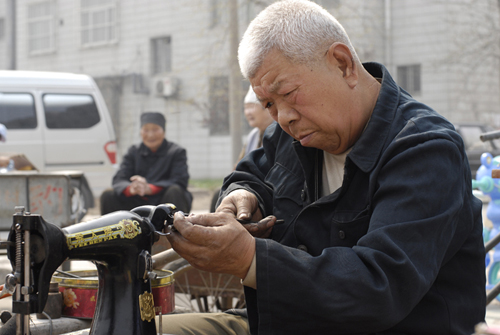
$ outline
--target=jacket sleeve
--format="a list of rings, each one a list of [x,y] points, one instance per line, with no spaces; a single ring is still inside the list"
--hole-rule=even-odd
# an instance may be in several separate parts
[[[245,155],[241,161],[237,165],[235,171],[226,177],[222,186],[218,203],[229,193],[237,189],[245,189],[255,194],[259,200],[259,203],[264,216],[272,214],[273,202],[273,190],[272,185],[265,183],[265,177],[274,164],[274,160],[277,143],[281,141],[281,137],[284,133],[275,122],[267,128],[263,140],[263,146]]]
[[[157,180],[150,181],[153,185],[161,187],[166,188],[174,184],[176,184],[186,189],[188,185],[189,179],[188,167],[187,162],[187,153],[185,149],[177,145],[173,145],[169,150],[167,154],[167,161],[161,163],[166,165],[170,165],[167,173]]]
[[[258,315],[259,334],[285,334],[289,333],[342,334],[374,333],[389,329],[419,313],[426,316],[415,320],[415,327],[422,327],[422,320],[427,319],[429,324],[443,325],[448,322],[436,319],[447,316],[431,312],[437,304],[445,304],[450,294],[456,294],[461,281],[439,270],[448,267],[450,273],[463,273],[463,266],[470,266],[470,273],[480,273],[485,260],[480,251],[482,247],[481,231],[480,204],[472,199],[470,173],[464,152],[455,141],[449,138],[430,138],[424,133],[417,142],[413,136],[410,142],[400,141],[386,151],[382,163],[370,174],[376,181],[369,209],[350,223],[367,225],[367,230],[353,247],[328,246],[315,256],[299,249],[288,247],[269,239],[256,239],[257,275],[257,291],[246,288],[248,303],[257,305]],[[323,227],[343,224],[340,217],[328,218],[319,206],[297,218],[293,228],[300,242],[312,244],[320,242],[307,237],[314,229],[322,231]],[[237,183],[241,186],[253,188],[253,182],[262,201],[266,201],[262,185],[253,181]],[[428,310],[415,310],[425,296],[430,297]],[[466,249],[462,264],[453,259],[465,244]],[[448,329],[442,329],[442,333],[454,333]],[[249,310],[251,325],[253,312]],[[247,169],[255,168],[253,163]]]
[[[130,177],[136,174],[135,172],[136,166],[135,168],[137,156],[137,146],[131,146],[123,157],[122,161],[118,170],[114,176],[112,181],[112,185],[114,190],[117,195],[120,195],[130,184]]]

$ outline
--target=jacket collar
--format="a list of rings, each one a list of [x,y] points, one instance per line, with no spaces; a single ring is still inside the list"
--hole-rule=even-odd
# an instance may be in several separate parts
[[[157,155],[163,155],[166,153],[167,149],[167,145],[168,143],[166,139],[165,140],[164,138],[162,143],[156,152],[152,152],[149,148],[145,146],[143,142],[142,141],[139,147],[139,152],[142,156]]]
[[[374,77],[382,79],[380,92],[376,104],[366,128],[362,135],[354,145],[348,156],[363,172],[367,172],[373,169],[387,140],[392,122],[396,112],[400,96],[400,89],[384,66],[378,63],[364,63],[363,65],[368,72]]]
[[[381,87],[378,98],[370,119],[362,135],[354,145],[347,157],[365,173],[373,169],[387,140],[394,117],[398,106],[400,95],[400,89],[391,76],[384,65],[377,63],[364,63],[363,65],[368,72],[376,78],[381,78]],[[294,147],[298,155],[303,157],[307,157],[309,162],[315,161],[311,158],[316,156],[314,151],[320,149],[308,148],[303,148],[297,140],[293,140]],[[304,170],[306,176],[310,175],[314,168],[308,165],[309,169]]]

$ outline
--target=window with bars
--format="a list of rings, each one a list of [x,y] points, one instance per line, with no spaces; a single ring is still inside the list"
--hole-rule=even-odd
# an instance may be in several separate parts
[[[210,116],[209,125],[210,135],[229,135],[229,78],[226,76],[215,76],[210,78],[209,95],[209,106]]]
[[[398,84],[405,90],[412,95],[417,95],[421,94],[421,68],[420,64],[415,65],[397,66],[397,76]]]
[[[0,40],[2,40],[4,38],[5,34],[5,18],[1,17],[0,18]]]
[[[210,115],[209,124],[210,135],[226,135],[230,134],[229,118],[230,120],[229,111],[229,76],[210,76],[209,97],[209,111]],[[246,119],[244,112],[244,108],[241,109],[242,131],[245,133],[249,133],[252,129]],[[242,81],[241,88],[242,98],[245,96],[250,85],[249,82]]]
[[[118,41],[117,32],[117,4],[115,0],[80,0],[80,4],[81,10],[80,14],[81,20],[81,42],[82,46],[94,46],[114,43]]]
[[[337,8],[341,5],[340,0],[316,0],[314,1],[325,8]]]
[[[171,39],[169,35],[165,37],[155,38],[151,40],[152,70],[152,75],[160,74],[166,72],[170,72],[172,69],[171,53],[172,55]]]
[[[29,54],[33,54],[53,52],[55,48],[55,25],[54,4],[50,1],[44,1],[28,4],[27,10],[28,36],[28,50]]]
[[[220,0],[210,0],[209,5],[210,9],[209,14],[210,15],[209,28],[213,28],[217,26],[220,23],[221,19],[221,11],[223,7],[223,5]]]

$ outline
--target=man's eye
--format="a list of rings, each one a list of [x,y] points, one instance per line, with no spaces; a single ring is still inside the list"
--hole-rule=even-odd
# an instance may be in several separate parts
[[[273,103],[269,102],[267,104],[266,102],[265,108],[268,109],[272,107],[273,105]]]

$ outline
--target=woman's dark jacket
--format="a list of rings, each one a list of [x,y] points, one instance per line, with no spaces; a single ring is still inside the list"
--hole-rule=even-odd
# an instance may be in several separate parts
[[[116,194],[120,196],[130,183],[130,178],[134,175],[139,175],[146,178],[147,182],[156,186],[163,187],[165,191],[169,186],[176,184],[185,189],[188,197],[192,199],[191,195],[187,190],[189,178],[186,150],[175,143],[164,139],[163,142],[156,152],[153,152],[142,143],[138,145],[132,145],[124,156],[119,169],[113,178],[112,184]],[[160,202],[163,191],[157,194],[148,196],[151,204],[156,204]]]
[[[235,172],[226,178],[223,189],[225,195],[234,189],[245,188],[256,194],[264,216],[272,214],[285,221],[285,225],[275,226],[270,239],[256,239],[257,277],[257,291],[245,286],[245,295],[252,334],[439,334],[468,335],[473,333],[475,324],[483,321],[485,313],[485,255],[482,236],[481,202],[472,195],[470,170],[462,140],[449,122],[426,105],[416,101],[397,85],[383,65],[368,62],[365,67],[375,78],[382,78],[380,94],[367,127],[346,158],[342,188],[320,199],[322,151],[303,147],[274,124],[267,129],[262,148],[253,152],[241,161]]]

